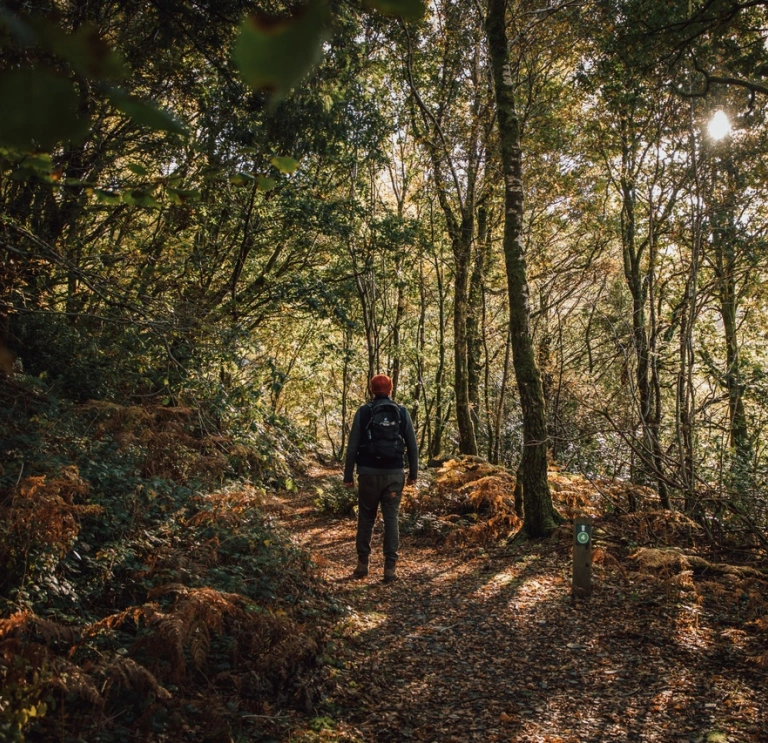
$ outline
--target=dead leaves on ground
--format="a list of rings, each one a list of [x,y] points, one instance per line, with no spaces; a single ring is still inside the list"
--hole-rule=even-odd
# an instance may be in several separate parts
[[[403,520],[425,524],[404,539],[401,582],[385,589],[376,583],[336,582],[351,613],[337,628],[339,641],[332,652],[336,685],[328,712],[333,721],[321,736],[304,727],[295,731],[298,740],[417,741],[515,741],[521,743],[642,740],[653,741],[763,743],[767,720],[768,576],[755,567],[730,564],[726,556],[704,551],[706,533],[686,515],[660,510],[657,497],[632,486],[593,481],[556,471],[549,473],[554,500],[561,513],[591,515],[594,525],[594,593],[590,602],[570,602],[572,527],[564,524],[558,536],[542,543],[480,536],[478,528],[513,507],[514,478],[507,472],[474,460],[456,460],[437,471],[431,484],[405,495]],[[316,530],[312,544],[331,578],[349,572],[354,540],[354,523],[337,519]],[[629,515],[613,509],[612,501],[626,507],[630,494],[642,509]]]

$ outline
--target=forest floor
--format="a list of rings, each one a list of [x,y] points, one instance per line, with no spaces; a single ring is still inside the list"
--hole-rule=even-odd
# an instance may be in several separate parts
[[[661,508],[656,492],[616,480],[595,480],[553,468],[548,477],[556,507],[568,519],[548,540],[521,539],[513,473],[476,458],[460,458],[424,472],[417,488],[406,488],[401,511],[400,581],[383,584],[382,523],[375,527],[370,577],[354,581],[356,520],[349,514],[355,494],[341,486],[341,471],[304,458],[293,441],[260,428],[245,440],[197,435],[193,409],[92,403],[67,406],[21,382],[0,389],[0,428],[7,456],[0,470],[0,741],[193,741],[207,743],[363,743],[509,741],[548,743],[654,742],[687,743],[768,743],[768,553],[765,536],[748,513],[712,511],[709,521]],[[571,597],[573,527],[570,520],[580,514],[593,518],[593,595],[574,603]]]
[[[758,653],[766,650],[765,617],[752,605],[766,598],[763,580],[721,572],[683,570],[641,571],[633,560],[611,557],[607,549],[594,569],[594,591],[590,600],[571,601],[571,532],[542,541],[516,540],[495,546],[446,549],[420,537],[402,536],[398,582],[383,584],[382,521],[377,520],[369,578],[350,579],[355,563],[355,518],[332,518],[313,506],[314,484],[338,479],[339,473],[319,466],[299,493],[284,497],[279,519],[321,567],[328,586],[349,612],[336,627],[328,659],[335,690],[326,698],[306,737],[295,728],[289,740],[386,741],[507,741],[561,743],[612,741],[684,741],[708,743],[768,742],[768,673]]]

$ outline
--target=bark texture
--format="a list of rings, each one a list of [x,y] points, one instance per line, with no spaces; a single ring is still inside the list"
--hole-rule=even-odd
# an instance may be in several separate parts
[[[525,532],[530,536],[545,536],[556,527],[559,519],[553,507],[547,477],[547,436],[545,406],[540,375],[537,367],[530,325],[530,308],[522,232],[523,202],[522,155],[520,141],[520,128],[509,61],[505,21],[505,0],[489,0],[486,25],[497,106],[497,118],[505,186],[505,221],[503,242],[509,294],[510,335],[515,373],[522,407],[524,432],[524,444],[521,464],[522,474]]]

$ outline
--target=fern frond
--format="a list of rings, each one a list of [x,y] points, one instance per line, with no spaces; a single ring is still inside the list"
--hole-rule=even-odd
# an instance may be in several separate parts
[[[5,619],[0,619],[0,641],[12,635],[14,636],[24,631],[28,626],[31,620],[37,618],[31,611],[20,611]]]
[[[118,658],[107,666],[100,669],[103,674],[107,676],[108,681],[104,695],[109,696],[113,690],[122,691],[127,689],[135,691],[145,695],[152,693],[159,699],[167,701],[172,697],[171,693],[160,684],[156,678],[148,669],[129,658]]]
[[[191,627],[189,642],[189,653],[192,666],[197,670],[201,669],[204,665],[207,659],[211,643],[211,638],[208,628],[204,622],[198,621]]]
[[[68,694],[74,694],[95,705],[101,706],[104,700],[94,683],[93,679],[78,666],[63,657],[54,657],[51,662],[52,674],[47,684]]]
[[[171,671],[174,679],[181,680],[186,675],[186,663],[184,653],[184,645],[188,635],[189,629],[183,618],[173,615],[162,615],[158,613],[153,622],[156,626],[157,636],[152,643],[159,652],[171,661]]]

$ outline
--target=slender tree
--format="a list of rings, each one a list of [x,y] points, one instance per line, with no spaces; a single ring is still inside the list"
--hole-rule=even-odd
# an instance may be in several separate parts
[[[524,507],[524,529],[529,536],[544,536],[556,528],[559,519],[552,503],[547,477],[547,431],[544,399],[530,327],[529,293],[523,244],[523,202],[522,151],[520,137],[520,123],[517,111],[506,30],[505,0],[489,0],[486,24],[489,51],[492,67],[505,193],[504,252],[508,280],[510,332],[516,378],[522,407],[524,431],[524,445],[521,463]]]

